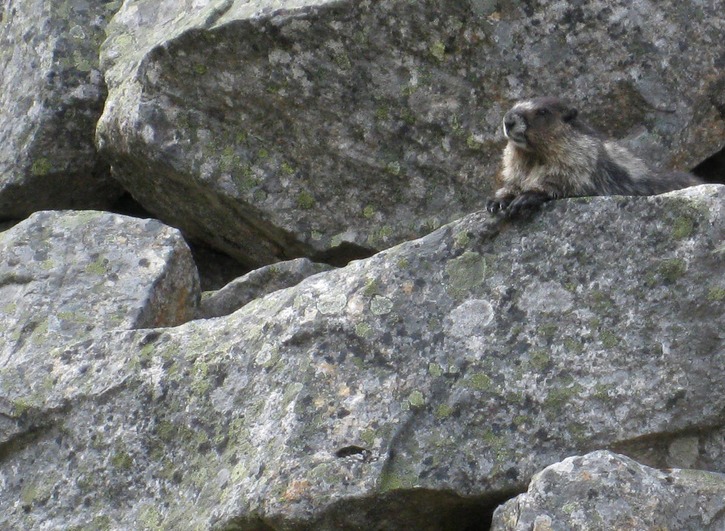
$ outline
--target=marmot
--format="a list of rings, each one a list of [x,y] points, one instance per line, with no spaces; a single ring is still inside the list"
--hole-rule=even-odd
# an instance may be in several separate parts
[[[503,162],[500,177],[503,185],[487,203],[487,210],[492,213],[500,212],[506,217],[513,217],[523,210],[536,208],[545,201],[567,197],[601,195],[652,195],[704,183],[690,173],[656,171],[616,142],[608,140],[578,119],[578,111],[559,98],[547,97],[521,101],[505,114],[503,121],[503,131],[508,143],[503,153]]]

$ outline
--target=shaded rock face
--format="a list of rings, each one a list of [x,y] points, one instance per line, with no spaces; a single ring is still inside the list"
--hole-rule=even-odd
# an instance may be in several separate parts
[[[7,528],[57,527],[273,529],[290,530],[383,529],[457,529],[485,527],[485,508],[513,491],[521,491],[537,471],[575,453],[661,438],[671,442],[665,459],[701,466],[700,449],[710,444],[709,455],[723,455],[715,433],[723,428],[725,404],[725,283],[725,187],[710,185],[650,198],[603,198],[551,202],[531,222],[501,223],[479,212],[430,234],[256,300],[229,316],[165,329],[113,331],[42,351],[43,363],[34,366],[32,342],[26,342],[0,369],[7,406],[2,418],[14,426],[15,435],[1,447],[0,523]]]
[[[423,233],[482,205],[500,157],[499,122],[512,100],[542,93],[570,97],[594,125],[617,137],[627,137],[628,145],[658,166],[690,167],[720,149],[725,135],[721,98],[724,29],[719,2],[584,2],[552,5],[545,9],[508,2],[375,1],[347,2],[300,0],[254,2],[145,0],[125,3],[109,26],[101,60],[109,88],[109,99],[97,131],[98,145],[112,162],[115,176],[147,208],[168,222],[234,256],[251,267],[298,256],[317,256],[346,243],[361,251],[381,249]]]
[[[106,86],[98,67],[98,50],[105,36],[104,29],[108,20],[113,14],[113,3],[60,0],[41,1],[35,0],[25,1],[3,0],[0,4],[0,142],[0,220],[21,219],[38,210],[50,209],[107,207],[123,190],[110,176],[108,164],[99,160],[94,143],[94,130],[106,99]]]
[[[605,529],[668,529],[718,531],[725,528],[725,475],[705,471],[676,469],[665,472],[644,466],[624,456],[604,451],[600,451],[580,457],[572,457],[545,469],[534,477],[527,492],[506,503],[495,512],[492,531],[543,531],[557,529],[578,530]]]

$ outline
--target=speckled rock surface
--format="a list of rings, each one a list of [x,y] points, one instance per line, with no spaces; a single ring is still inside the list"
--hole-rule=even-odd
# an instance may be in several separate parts
[[[534,477],[527,492],[506,503],[494,515],[492,531],[608,531],[616,529],[638,530],[675,529],[683,531],[719,531],[725,528],[725,475],[704,471],[675,469],[664,472],[644,466],[624,456],[605,451],[600,451],[582,456],[569,458],[549,467]]]
[[[204,528],[258,530],[420,529],[451,530],[481,525],[486,505],[524,487],[536,472],[571,455],[635,441],[682,440],[717,431],[725,423],[725,246],[725,186],[705,186],[652,198],[604,198],[551,202],[530,222],[503,223],[476,213],[429,235],[257,299],[228,317],[196,321],[174,328],[112,332],[42,352],[46,362],[31,369],[22,357],[10,357],[0,369],[0,378],[22,374],[24,385],[13,386],[3,399],[14,423],[27,429],[2,446],[0,525],[7,528]],[[670,459],[682,455],[691,466],[699,466],[699,445],[691,440],[672,448]]]
[[[98,144],[113,163],[115,175],[150,212],[254,267],[296,256],[316,256],[342,244],[378,250],[421,234],[482,206],[500,158],[499,123],[513,99],[544,94],[567,96],[580,105],[583,115],[608,134],[620,137],[659,166],[690,167],[720,149],[725,138],[723,74],[725,24],[719,1],[619,1],[552,2],[546,8],[512,2],[261,0],[238,2],[230,0],[137,0],[125,2],[110,25],[101,60],[109,86],[109,99],[97,131]]]
[[[22,359],[19,353],[35,353],[42,357],[47,350],[66,343],[90,339],[112,329],[146,328],[177,325],[192,319],[198,302],[199,292],[196,271],[187,246],[177,231],[154,220],[142,220],[95,211],[39,212],[0,235],[0,364],[5,367],[12,360]]]
[[[230,314],[255,299],[280,289],[293,286],[312,275],[332,269],[330,265],[315,263],[303,257],[293,260],[279,263],[257,269],[231,282],[219,290],[203,292],[196,318],[212,318]]]
[[[104,28],[120,3],[79,0],[1,0],[0,5],[0,219],[21,219],[38,210],[72,208],[100,208],[106,206],[122,192],[120,186],[110,178],[108,164],[100,161],[94,145],[94,130],[106,97],[106,86],[98,67],[100,45],[105,37]]]
[[[59,386],[58,373],[64,370],[59,358],[49,353],[65,343],[89,344],[107,331],[177,325],[193,317],[199,297],[198,277],[189,251],[179,232],[152,220],[142,220],[94,211],[73,212],[39,212],[5,232],[0,232],[0,462],[14,444],[24,445],[40,427],[55,423],[56,415],[63,416],[68,406],[65,398],[80,390]],[[72,369],[93,378],[88,360],[81,355]],[[4,464],[0,463],[0,484],[4,479]],[[52,389],[61,389],[48,400],[47,392]],[[13,525],[4,528],[25,528]]]

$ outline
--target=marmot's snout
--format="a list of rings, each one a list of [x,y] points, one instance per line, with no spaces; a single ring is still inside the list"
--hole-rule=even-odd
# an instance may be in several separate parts
[[[503,121],[503,131],[506,138],[517,144],[525,144],[526,142],[525,133],[527,125],[524,117],[513,110],[511,110],[505,114]]]

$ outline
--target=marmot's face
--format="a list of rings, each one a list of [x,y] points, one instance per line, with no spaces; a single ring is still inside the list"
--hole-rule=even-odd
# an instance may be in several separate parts
[[[565,133],[568,123],[575,119],[577,115],[577,111],[558,98],[536,98],[519,102],[509,111],[505,115],[503,121],[503,132],[508,141],[521,149],[528,151],[535,151],[549,147],[560,135]]]

